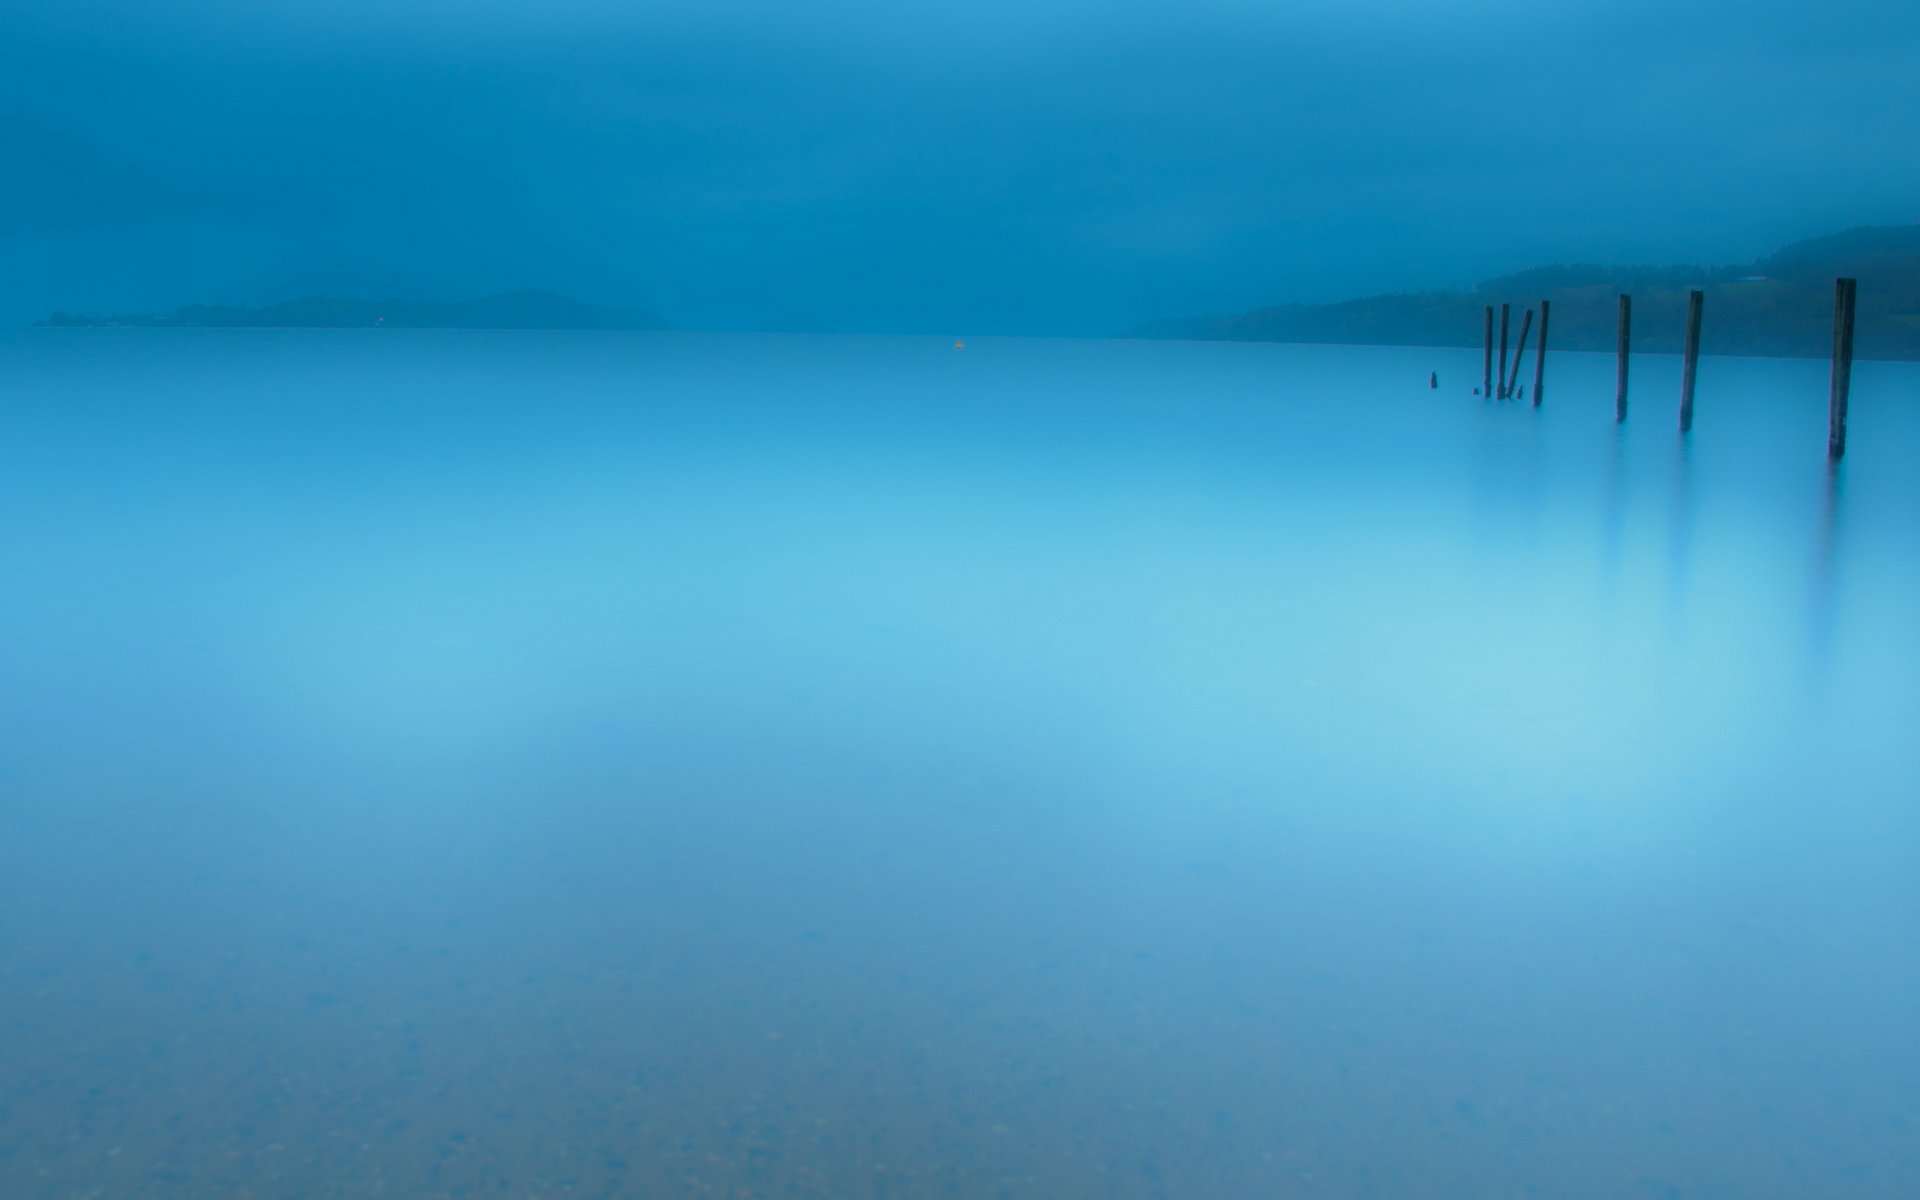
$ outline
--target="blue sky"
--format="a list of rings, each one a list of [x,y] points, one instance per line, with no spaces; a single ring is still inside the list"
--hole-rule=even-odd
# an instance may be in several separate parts
[[[1920,218],[1920,15],[1911,4],[1661,3],[1198,3],[999,0],[940,8],[877,3],[637,5],[601,0],[281,3],[11,0],[0,15],[0,106],[11,159],[0,194],[0,322],[22,323],[54,310],[144,310],[197,301],[262,302],[310,293],[460,297],[530,286],[650,308],[687,327],[1098,334],[1153,318],[1469,282],[1518,267],[1556,261],[1742,261],[1802,235]]]

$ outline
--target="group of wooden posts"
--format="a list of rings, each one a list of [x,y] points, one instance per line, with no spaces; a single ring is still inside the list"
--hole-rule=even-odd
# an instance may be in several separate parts
[[[1499,381],[1497,392],[1494,385],[1493,307],[1488,305],[1485,310],[1485,339],[1486,351],[1483,376],[1483,395],[1505,399],[1513,398],[1534,314],[1532,309],[1526,309],[1510,369],[1507,355],[1510,312],[1509,304],[1501,304],[1500,311]],[[1533,387],[1533,403],[1537,408],[1542,401],[1544,361],[1551,303],[1542,299],[1540,306],[1540,339],[1536,353]]]
[[[1835,462],[1844,455],[1854,336],[1856,279],[1837,278],[1830,403],[1828,455]],[[1497,388],[1495,374],[1494,307],[1485,308],[1485,352],[1482,395],[1503,400],[1513,398],[1534,314],[1530,308],[1525,312],[1510,366],[1508,356],[1510,306],[1502,303],[1499,314],[1499,347]],[[1684,434],[1691,430],[1704,296],[1701,290],[1691,290],[1688,302],[1678,429]],[[1631,315],[1631,297],[1623,294],[1618,299],[1616,422],[1625,422],[1627,412]],[[1531,401],[1536,408],[1542,404],[1550,303],[1544,300],[1539,305],[1539,335],[1534,364]]]

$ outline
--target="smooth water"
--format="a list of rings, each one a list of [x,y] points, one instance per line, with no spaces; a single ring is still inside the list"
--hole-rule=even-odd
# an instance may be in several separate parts
[[[1920,367],[1860,364],[1848,460],[1828,472],[1823,363],[1708,359],[1690,440],[1675,435],[1676,360],[1638,359],[1630,421],[1615,428],[1610,357],[1556,354],[1543,409],[1471,397],[1478,352],[1238,345],[538,333],[73,331],[0,340],[0,1195],[12,1200],[142,1197],[1435,1197],[1914,1197],[1920,1175]]]

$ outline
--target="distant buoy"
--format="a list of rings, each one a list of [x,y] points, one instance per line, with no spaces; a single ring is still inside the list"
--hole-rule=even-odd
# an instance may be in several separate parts
[[[965,344],[963,340],[956,340],[953,347],[957,350],[961,350],[965,349]]]

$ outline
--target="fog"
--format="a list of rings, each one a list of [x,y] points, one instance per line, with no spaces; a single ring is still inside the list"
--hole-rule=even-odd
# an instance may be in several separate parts
[[[1906,5],[1528,5],[980,4],[931,11],[850,0],[822,6],[408,5],[16,3],[0,14],[0,104],[9,130],[0,212],[0,322],[25,323],[54,311],[144,311],[193,302],[262,303],[305,294],[458,298],[529,287],[650,309],[683,328],[1100,335],[1152,318],[1468,283],[1517,267],[1561,261],[1745,262],[1787,241],[1857,224],[1912,220],[1920,166],[1897,148],[1920,116],[1920,22]]]

